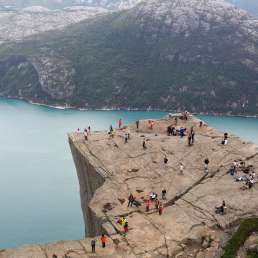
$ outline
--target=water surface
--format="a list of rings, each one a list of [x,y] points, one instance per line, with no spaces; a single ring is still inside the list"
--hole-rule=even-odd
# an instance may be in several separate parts
[[[58,240],[79,239],[84,236],[84,228],[80,204],[78,182],[67,139],[67,132],[91,125],[93,130],[107,129],[110,124],[116,125],[116,121],[121,118],[127,123],[146,118],[158,118],[164,116],[165,112],[139,112],[117,111],[93,111],[61,110],[28,104],[22,101],[0,99],[0,203],[1,207],[0,218],[0,248],[12,247],[23,244],[36,243],[45,243]],[[199,116],[212,126],[224,131],[231,132],[248,140],[258,143],[258,120],[253,118],[229,117]]]

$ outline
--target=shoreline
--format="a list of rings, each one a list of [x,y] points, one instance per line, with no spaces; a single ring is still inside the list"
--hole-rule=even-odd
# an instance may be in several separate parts
[[[22,101],[26,103],[38,106],[60,110],[67,110],[88,111],[120,111],[141,112],[157,112],[176,113],[180,113],[180,111],[154,108],[141,109],[139,108],[109,108],[105,107],[101,108],[88,108],[76,106],[72,106],[67,104],[65,105],[54,105],[37,102],[25,98],[21,98],[8,96],[0,96],[0,99],[6,99]],[[189,112],[196,116],[200,115],[215,116],[235,117],[248,118],[258,118],[258,113],[254,115],[250,115],[246,114],[247,115],[239,114],[220,113],[210,112],[199,112],[201,113]]]

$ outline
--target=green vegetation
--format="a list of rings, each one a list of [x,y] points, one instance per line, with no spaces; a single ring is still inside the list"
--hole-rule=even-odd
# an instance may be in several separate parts
[[[258,258],[258,253],[256,252],[250,252],[247,254],[247,258]]]
[[[253,231],[254,232],[258,231],[258,218],[251,218],[241,221],[239,228],[238,229],[229,241],[225,248],[225,251],[222,257],[220,258],[235,258],[236,254],[239,249],[244,243]],[[257,257],[257,254],[249,254],[251,255],[250,258],[254,258]]]

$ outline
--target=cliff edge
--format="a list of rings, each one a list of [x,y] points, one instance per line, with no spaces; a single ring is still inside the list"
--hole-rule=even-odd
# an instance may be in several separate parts
[[[210,127],[193,116],[189,116],[187,120],[180,115],[175,114],[162,119],[150,121],[149,120],[139,121],[139,129],[134,124],[115,130],[110,134],[106,132],[94,132],[90,133],[87,141],[82,133],[69,133],[69,141],[76,167],[80,185],[81,203],[84,216],[86,240],[66,241],[44,245],[25,246],[16,249],[0,250],[0,258],[15,258],[42,257],[51,258],[54,253],[59,257],[78,257],[85,258],[89,257],[136,258],[153,258],[172,257],[183,258],[190,257],[203,258],[222,257],[223,247],[242,218],[257,217],[258,197],[257,175],[258,159],[258,146],[242,140],[238,137],[228,134],[227,145],[221,144],[225,134]],[[104,250],[97,242],[96,254],[92,254],[90,248],[91,238],[103,233],[109,236],[107,246]],[[160,215],[155,206],[155,201],[150,201],[149,211],[145,209],[151,193],[156,193],[164,208]],[[167,135],[168,126],[177,130],[185,128],[185,136],[173,135]],[[188,132],[194,131],[194,142],[189,147],[188,140]],[[215,212],[215,207],[220,205],[224,200],[226,204],[222,212]],[[120,222],[122,218],[127,220],[129,229],[127,233]],[[135,199],[134,205],[128,207],[128,197],[131,193]],[[161,190],[166,190],[165,198],[161,198]],[[205,167],[204,159],[209,159],[209,164]],[[129,140],[124,138],[129,135]]]
[[[240,218],[257,216],[258,194],[256,183],[249,189],[246,183],[250,173],[258,169],[258,146],[244,141],[233,135],[228,135],[228,145],[221,144],[224,134],[204,124],[200,127],[200,122],[197,118],[190,116],[186,121],[178,115],[154,121],[152,130],[149,121],[140,121],[138,130],[134,124],[115,131],[113,138],[106,132],[94,132],[85,140],[83,134],[73,133],[69,135],[69,139],[80,182],[82,206],[85,222],[87,236],[92,236],[104,232],[111,236],[120,234],[132,254],[138,257],[186,257],[191,254],[191,257],[220,257],[223,243],[229,235],[231,229],[239,223]],[[162,200],[164,208],[162,216],[157,212],[154,203],[150,203],[150,210],[146,213],[146,202],[152,192],[157,193],[160,200],[162,189],[166,189],[166,199]],[[195,135],[194,144],[189,146],[187,136],[167,136],[168,125],[177,128],[186,128],[186,134],[193,128]],[[129,230],[124,236],[124,229],[117,221],[124,216],[128,220]],[[223,199],[226,203],[226,211],[223,215],[215,213],[215,206],[221,205]],[[128,207],[128,197],[131,192],[136,199],[137,206]],[[238,165],[234,176],[229,173],[235,160]],[[209,158],[208,173],[204,170],[204,162],[205,158]],[[126,144],[124,137],[128,132],[130,136]],[[180,163],[184,166],[183,173],[180,172]],[[146,149],[142,145],[144,138],[146,143]],[[167,164],[163,163],[165,156],[168,160]],[[238,182],[237,178],[244,179]]]

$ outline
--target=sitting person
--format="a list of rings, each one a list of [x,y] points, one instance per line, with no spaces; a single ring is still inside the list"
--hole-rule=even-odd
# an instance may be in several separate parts
[[[151,201],[155,201],[157,199],[158,195],[156,193],[152,192],[150,194],[150,199]]]
[[[224,145],[227,145],[228,143],[228,133],[224,133],[224,138],[222,142],[220,142]]]
[[[214,208],[217,209],[214,211],[218,214],[224,215],[225,213],[226,205],[224,200],[223,199],[222,205]]]

